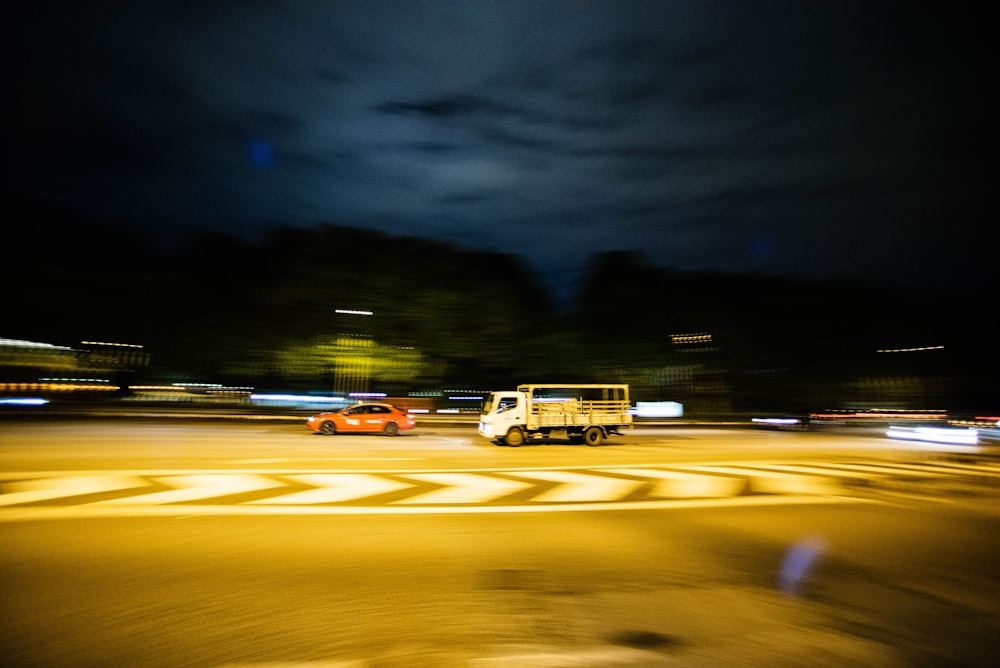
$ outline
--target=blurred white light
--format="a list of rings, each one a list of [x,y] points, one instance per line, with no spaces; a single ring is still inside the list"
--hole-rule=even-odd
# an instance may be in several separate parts
[[[43,405],[49,403],[48,400],[40,398],[0,398],[0,404],[15,405]]]
[[[347,401],[342,397],[321,396],[303,395],[280,394],[251,394],[249,398],[253,401],[267,401],[285,403],[337,403]]]
[[[931,427],[918,427],[914,428],[891,426],[886,433],[891,438],[948,444],[967,445],[978,445],[978,431],[974,429],[955,429]]]
[[[656,402],[648,402],[638,401],[633,414],[639,417],[679,417],[683,416],[683,406],[681,403],[672,401]]]
[[[12,339],[0,338],[0,346],[22,347],[31,348],[51,349],[60,350],[71,350],[71,348],[64,346],[60,346],[51,344]]]
[[[800,420],[793,418],[752,418],[752,422],[770,424],[787,425],[798,424]]]

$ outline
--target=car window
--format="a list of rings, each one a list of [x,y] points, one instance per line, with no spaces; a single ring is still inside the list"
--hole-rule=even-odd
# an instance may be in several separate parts
[[[373,413],[385,414],[390,412],[386,407],[382,406],[370,406],[370,412]]]

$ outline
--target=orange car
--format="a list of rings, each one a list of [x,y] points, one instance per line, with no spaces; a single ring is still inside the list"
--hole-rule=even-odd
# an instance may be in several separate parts
[[[307,418],[307,429],[325,435],[332,435],[340,433],[380,433],[390,436],[395,436],[402,430],[408,430],[415,427],[415,419],[411,414],[392,405],[379,403],[365,403],[356,405],[334,412],[325,412]]]

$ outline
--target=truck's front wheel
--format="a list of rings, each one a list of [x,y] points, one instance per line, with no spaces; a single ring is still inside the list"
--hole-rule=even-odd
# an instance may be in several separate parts
[[[597,446],[602,444],[604,439],[604,432],[598,427],[589,427],[584,433],[584,440],[587,445],[592,446]]]
[[[520,428],[514,427],[508,431],[504,439],[507,445],[513,447],[517,447],[521,445],[525,442],[525,437],[524,433]]]

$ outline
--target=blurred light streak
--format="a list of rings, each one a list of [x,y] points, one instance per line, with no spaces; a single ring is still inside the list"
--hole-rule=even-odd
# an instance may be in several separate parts
[[[119,343],[107,342],[85,341],[80,341],[81,345],[111,346],[116,347],[122,347],[137,348],[142,349],[144,346],[136,344]]]
[[[29,391],[37,391],[42,392],[49,391],[60,392],[83,391],[116,391],[120,389],[118,386],[108,384],[107,381],[86,381],[84,382],[50,382],[16,383],[0,383],[0,391],[10,392]]]
[[[831,411],[820,413],[811,413],[809,417],[819,419],[867,419],[882,420],[886,419],[927,420],[938,420],[947,419],[948,415],[946,412],[930,411],[847,411],[841,412]]]
[[[6,346],[24,348],[60,350],[71,350],[71,348],[64,346],[59,346],[51,344],[12,339],[0,338],[0,346]]]
[[[650,402],[638,401],[632,415],[639,417],[679,417],[683,416],[683,405],[679,402],[672,401]]]
[[[671,334],[671,342],[675,344],[688,343],[704,343],[709,342],[713,339],[710,333],[693,333],[691,334]]]
[[[785,425],[791,425],[800,423],[800,420],[795,418],[752,418],[751,421],[757,423]]]
[[[978,431],[974,429],[956,429],[929,427],[909,427],[891,426],[886,433],[890,438],[948,444],[963,445],[978,445]]]
[[[49,403],[48,400],[41,398],[30,398],[26,397],[24,398],[0,398],[0,404],[9,405],[43,405]]]
[[[251,401],[256,401],[276,403],[288,403],[292,404],[307,403],[343,403],[347,401],[345,397],[329,396],[297,395],[291,394],[264,394],[256,393],[250,395]]]

